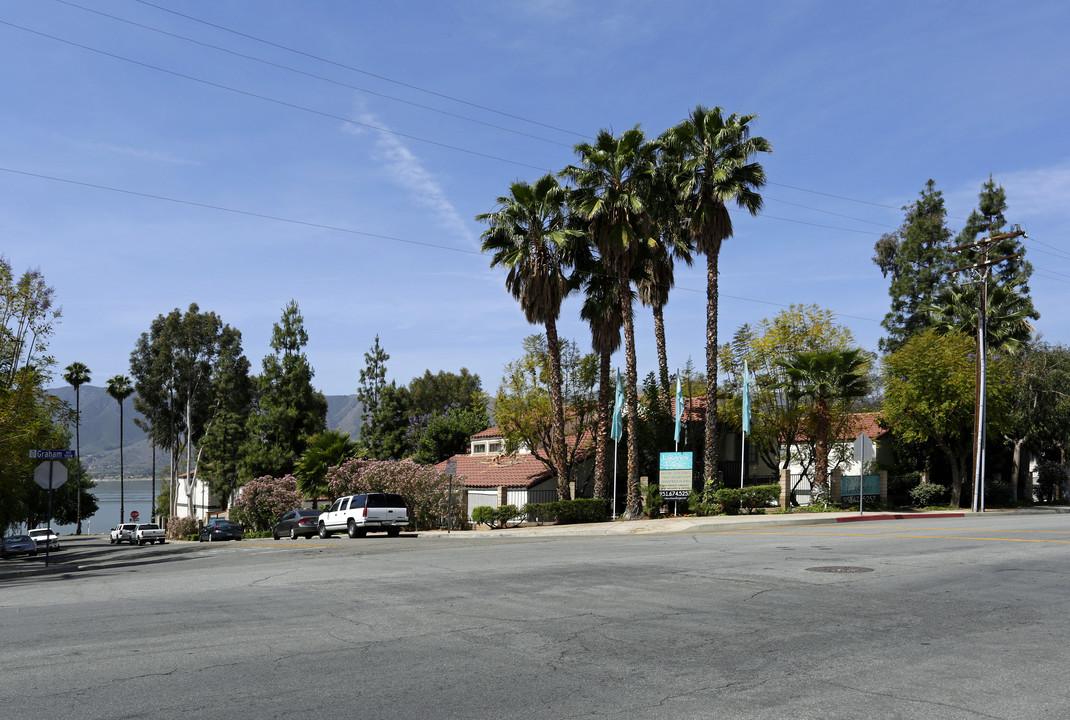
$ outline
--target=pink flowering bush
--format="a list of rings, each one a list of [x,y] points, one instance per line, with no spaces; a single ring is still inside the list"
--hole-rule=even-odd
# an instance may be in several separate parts
[[[301,506],[302,498],[297,489],[297,481],[291,474],[280,478],[274,478],[270,476],[263,476],[250,481],[240,488],[239,494],[232,506],[233,516],[241,525],[254,530],[269,530],[278,518],[285,512]]]
[[[410,521],[417,530],[430,529],[444,524],[448,511],[448,476],[435,470],[434,466],[418,464],[409,460],[388,460],[384,461],[353,459],[327,471],[327,485],[331,496],[335,498],[351,494],[371,492],[387,492],[400,494],[406,499],[410,513]],[[453,504],[454,528],[464,527],[467,507],[460,507],[459,486],[455,483]]]

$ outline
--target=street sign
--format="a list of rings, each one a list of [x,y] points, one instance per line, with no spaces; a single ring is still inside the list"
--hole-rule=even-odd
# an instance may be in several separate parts
[[[854,442],[853,450],[855,459],[862,463],[874,460],[874,449],[872,440],[864,433],[860,433]]]
[[[135,510],[130,513],[131,520],[137,520],[139,517],[139,512]]]
[[[72,450],[41,450],[31,449],[29,452],[29,458],[34,459],[49,460],[76,459],[76,451]]]
[[[41,462],[35,469],[34,474],[34,481],[43,489],[47,490],[51,488],[55,489],[63,485],[68,479],[68,472],[66,467],[62,463],[50,461]]]

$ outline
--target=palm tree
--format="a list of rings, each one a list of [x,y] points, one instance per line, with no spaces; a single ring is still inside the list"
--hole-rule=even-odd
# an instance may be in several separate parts
[[[763,167],[750,159],[759,152],[771,152],[770,142],[760,137],[751,137],[749,124],[757,115],[725,115],[721,107],[710,109],[698,105],[687,119],[664,134],[661,141],[675,168],[675,179],[683,205],[682,214],[688,224],[697,251],[707,256],[706,401],[704,468],[706,488],[712,489],[717,487],[717,356],[718,270],[719,253],[722,242],[734,234],[727,204],[732,202],[756,216],[762,206],[762,199],[758,191],[766,182]]]
[[[120,412],[120,440],[119,444],[120,452],[120,522],[125,522],[124,487],[124,463],[123,440],[123,408],[124,402],[134,391],[132,381],[127,375],[117,375],[107,380],[106,393],[118,401]]]
[[[654,182],[651,187],[650,210],[656,229],[656,240],[643,246],[637,275],[636,286],[640,303],[652,309],[659,368],[659,378],[666,398],[670,392],[663,309],[669,298],[669,293],[674,284],[674,268],[676,258],[691,266],[693,249],[690,236],[681,213],[681,207],[673,176],[674,170],[670,156],[660,151]]]
[[[551,391],[552,433],[549,451],[557,475],[559,499],[569,499],[569,470],[566,462],[560,345],[556,325],[563,300],[570,290],[565,271],[572,263],[572,251],[580,233],[569,226],[568,193],[550,173],[530,184],[518,181],[511,185],[509,195],[497,198],[497,211],[479,215],[476,219],[489,225],[482,237],[482,251],[493,253],[490,265],[507,268],[506,287],[520,304],[529,323],[544,325],[546,332]]]
[[[610,407],[614,390],[611,379],[611,356],[620,348],[622,316],[617,278],[609,273],[596,256],[585,252],[583,262],[577,266],[577,280],[584,290],[585,297],[581,310],[581,318],[591,326],[592,348],[599,356],[599,390],[595,466],[595,497],[606,499],[612,496],[608,485],[609,475],[607,462],[610,433]]]
[[[637,376],[631,288],[632,275],[641,245],[651,242],[653,230],[648,204],[655,165],[655,146],[646,142],[643,131],[637,126],[616,137],[604,129],[599,132],[594,144],[582,143],[575,148],[580,157],[580,166],[569,166],[562,172],[578,184],[574,207],[587,224],[591,241],[606,268],[616,277],[625,340],[627,415],[625,419],[628,438],[628,495],[625,517],[638,517],[641,512],[643,499],[640,495],[638,469],[639,460],[636,421],[638,414]]]
[[[318,499],[326,496],[328,492],[326,480],[327,471],[332,467],[336,467],[355,456],[357,446],[348,433],[337,430],[327,430],[310,438],[307,446],[295,465],[294,474],[297,480],[298,490],[307,498],[311,498],[315,509]]]
[[[827,489],[829,439],[833,416],[837,406],[842,410],[846,409],[844,404],[866,395],[869,389],[868,376],[869,360],[863,354],[861,349],[844,350],[838,349],[812,352],[800,352],[791,357],[777,360],[776,364],[784,369],[786,390],[794,397],[810,401],[812,417],[814,421],[815,461],[814,488]]]
[[[84,363],[74,362],[67,366],[63,379],[75,389],[76,397],[76,453],[79,464],[81,463],[80,454],[80,386],[91,381],[90,370]],[[77,535],[82,535],[81,510],[81,475],[79,471],[78,476],[76,494],[76,531]]]
[[[1038,316],[1027,296],[1020,291],[1025,279],[1019,279],[993,285],[985,294],[985,324],[986,346],[992,349],[1007,352],[1014,352],[1030,340],[1035,330],[1028,320]],[[977,284],[949,286],[938,293],[934,305],[928,309],[934,314],[937,326],[944,330],[957,331],[976,337],[978,320],[979,288]]]

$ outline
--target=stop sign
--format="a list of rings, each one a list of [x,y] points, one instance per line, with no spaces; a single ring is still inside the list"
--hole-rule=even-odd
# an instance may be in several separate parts
[[[34,475],[34,479],[37,484],[44,489],[56,489],[65,483],[68,478],[68,472],[66,467],[59,461],[46,460],[42,462],[35,468]]]
[[[134,520],[138,519],[139,515],[138,511],[135,510],[130,513],[130,516],[132,520]]]

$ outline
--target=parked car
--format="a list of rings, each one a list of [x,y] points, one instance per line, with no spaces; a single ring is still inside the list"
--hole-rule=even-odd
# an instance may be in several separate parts
[[[163,545],[166,541],[166,532],[154,523],[137,524],[133,532],[131,543],[135,542],[139,545],[143,545],[146,543],[156,544],[158,542]]]
[[[110,542],[113,544],[118,544],[125,541],[132,544],[135,542],[133,534],[138,524],[136,523],[121,523],[113,528],[110,532]]]
[[[220,518],[212,518],[207,521],[199,533],[198,540],[202,542],[207,541],[236,540],[242,540],[243,531],[240,525],[236,522],[231,520]]]
[[[36,540],[27,535],[14,535],[3,538],[2,543],[2,558],[8,558],[23,555],[36,556],[38,552]]]
[[[318,530],[320,537],[326,539],[334,532],[346,531],[351,538],[364,537],[369,532],[387,532],[390,537],[399,536],[401,529],[409,525],[406,502],[402,496],[394,493],[368,493],[348,496],[337,499],[328,510],[321,515],[318,522]]]
[[[28,531],[28,534],[35,542],[39,551],[44,550],[56,551],[60,549],[59,536],[48,526],[43,528],[38,528]]]
[[[313,537],[318,531],[318,520],[323,510],[315,509],[301,509],[290,511],[283,515],[273,527],[273,538],[277,540],[286,534],[292,539],[302,536],[309,539]]]

